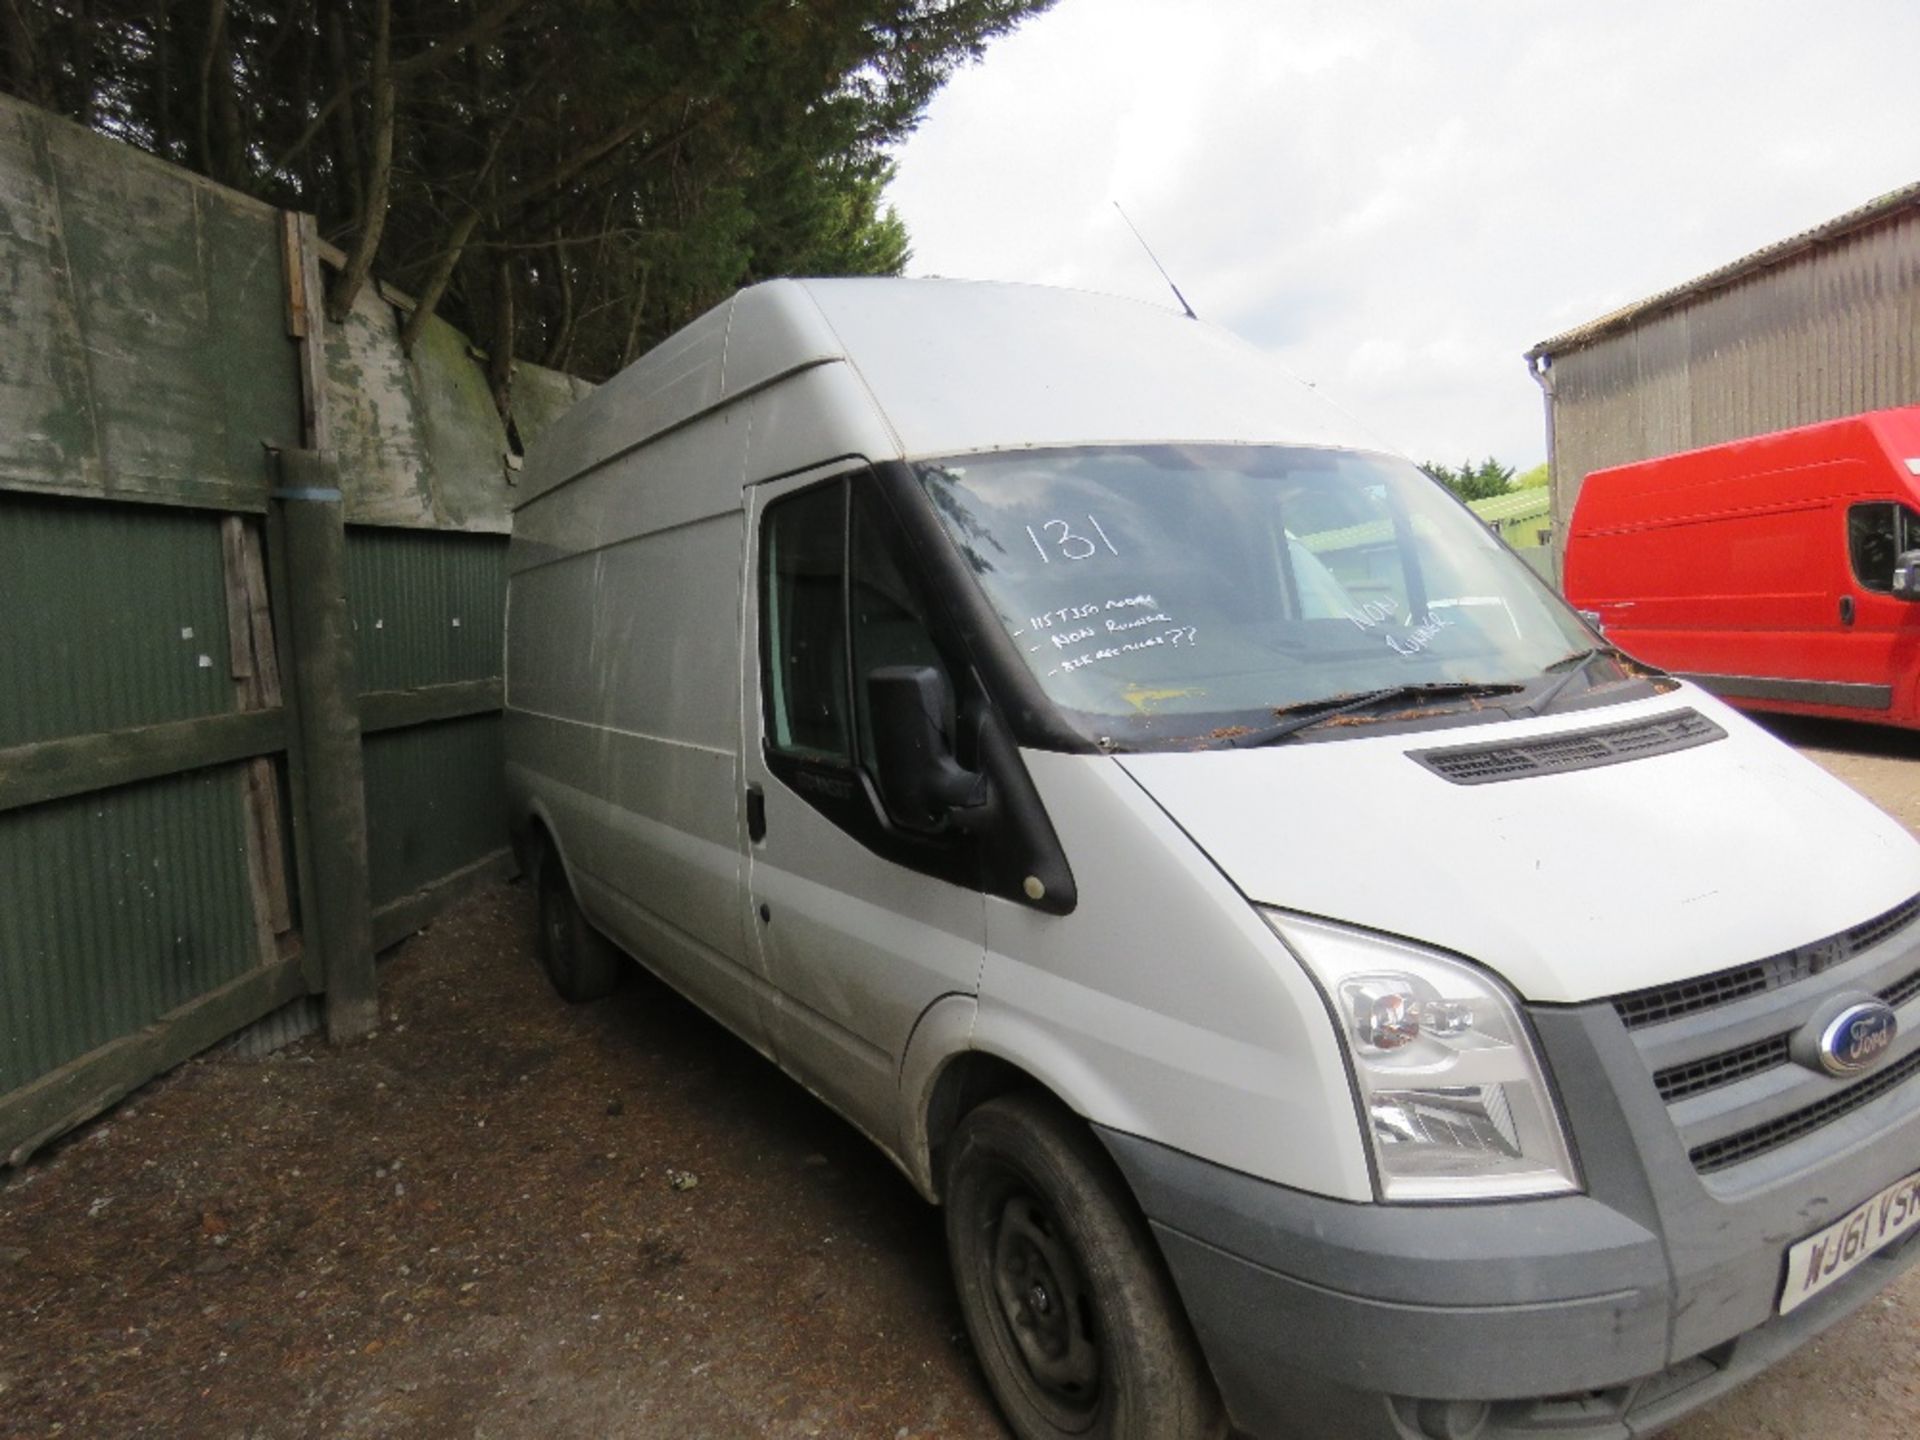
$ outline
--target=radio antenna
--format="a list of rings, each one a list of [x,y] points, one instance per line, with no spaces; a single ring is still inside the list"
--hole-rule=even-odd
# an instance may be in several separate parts
[[[1137,228],[1116,199],[1112,203],[1149,257],[1172,291],[1188,318],[1198,320],[1197,315]]]

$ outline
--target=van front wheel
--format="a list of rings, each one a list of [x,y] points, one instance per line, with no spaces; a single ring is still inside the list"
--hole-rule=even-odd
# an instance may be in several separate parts
[[[569,1002],[580,1003],[605,997],[616,987],[620,960],[611,942],[599,933],[580,909],[559,856],[549,846],[538,863],[538,951],[542,966],[555,990]]]
[[[1023,1440],[1206,1440],[1224,1432],[1222,1409],[1148,1229],[1111,1162],[1081,1122],[1039,1096],[1017,1095],[995,1099],[966,1115],[951,1144],[946,1187],[947,1234],[962,1311],[978,1357],[1012,1430]]]

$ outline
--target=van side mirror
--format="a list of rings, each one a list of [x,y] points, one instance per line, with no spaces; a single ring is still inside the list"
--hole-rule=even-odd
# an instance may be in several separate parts
[[[900,827],[922,833],[940,832],[960,812],[981,810],[987,804],[990,789],[986,775],[967,770],[956,761],[947,721],[953,707],[951,692],[943,674],[928,666],[881,666],[870,671],[866,678],[879,788],[889,814]]]
[[[1892,572],[1891,593],[1897,598],[1911,601],[1920,599],[1920,550],[1904,552],[1897,556]]]

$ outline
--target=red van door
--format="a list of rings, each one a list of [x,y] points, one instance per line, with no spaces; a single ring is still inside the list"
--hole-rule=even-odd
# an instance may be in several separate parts
[[[1849,503],[1845,516],[1849,584],[1836,609],[1841,641],[1834,652],[1842,667],[1837,678],[1856,690],[1850,699],[1857,708],[1887,712],[1884,717],[1910,724],[1916,718],[1912,680],[1920,670],[1920,606],[1891,594],[1893,566],[1900,553],[1920,548],[1920,514],[1905,504],[1885,499]]]

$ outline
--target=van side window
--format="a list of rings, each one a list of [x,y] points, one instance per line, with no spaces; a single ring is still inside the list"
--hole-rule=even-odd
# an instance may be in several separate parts
[[[860,763],[872,774],[876,763],[864,676],[880,665],[921,665],[945,669],[932,640],[921,601],[889,547],[874,497],[843,479],[830,481],[770,504],[765,513],[761,552],[763,660],[769,736],[775,749],[803,759]]]
[[[771,741],[777,749],[815,759],[851,760],[850,715],[844,598],[847,487],[837,480],[775,502],[766,509],[761,548],[762,625]]]
[[[1920,517],[1906,507],[1889,501],[1852,506],[1848,513],[1848,545],[1853,572],[1860,585],[1868,590],[1890,592],[1896,558],[1910,548],[1920,548]]]

